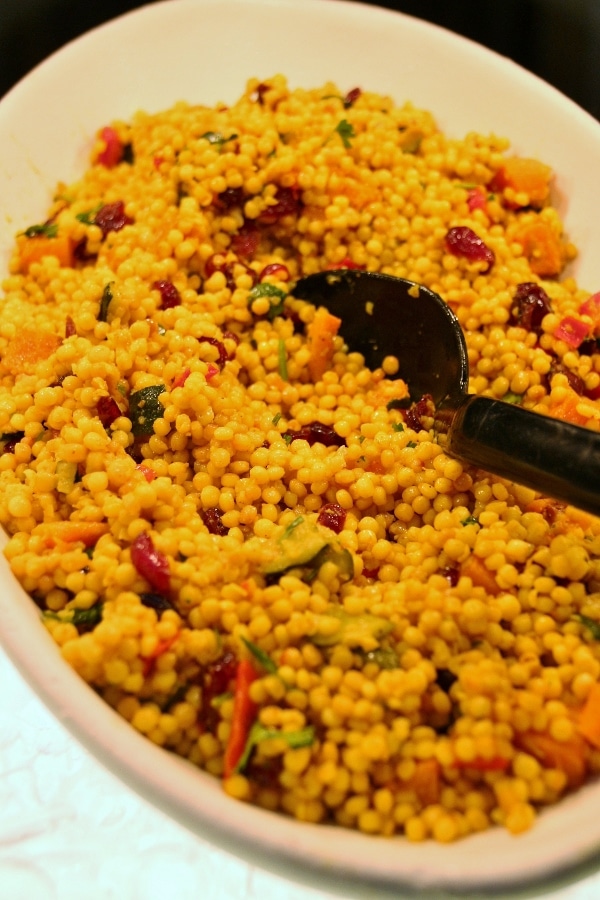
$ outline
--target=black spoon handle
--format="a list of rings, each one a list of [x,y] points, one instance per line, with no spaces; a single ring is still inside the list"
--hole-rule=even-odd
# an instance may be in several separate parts
[[[527,411],[508,403],[484,397],[470,395],[446,403],[441,407],[436,418],[436,427],[447,435],[445,448],[450,454],[478,467],[600,516],[600,434],[550,417]]]

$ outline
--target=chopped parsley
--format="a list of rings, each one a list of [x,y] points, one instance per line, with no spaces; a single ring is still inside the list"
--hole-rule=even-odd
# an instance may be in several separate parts
[[[244,750],[236,767],[236,772],[242,772],[248,764],[253,751],[258,744],[264,740],[283,739],[290,749],[296,749],[312,745],[315,738],[315,731],[311,725],[299,730],[287,732],[281,731],[277,729],[267,728],[258,722],[255,722],[250,731]]]
[[[353,125],[345,119],[342,119],[335,128],[335,132],[339,135],[345,148],[348,149],[352,147],[351,139],[356,137],[356,134]]]
[[[249,640],[242,637],[242,641],[254,658],[264,670],[270,674],[275,674],[277,671],[277,666],[265,651]]]
[[[103,322],[107,322],[108,310],[110,304],[113,298],[112,287],[112,283],[107,283],[104,288],[100,304],[98,315],[98,321]]]
[[[226,143],[236,139],[238,135],[234,133],[228,137],[224,137],[220,132],[208,131],[199,136],[202,138],[206,139],[211,145],[216,146],[220,151]]]
[[[472,524],[480,525],[478,519],[474,516],[471,515],[460,521],[462,526],[466,526]]]
[[[35,224],[28,227],[23,233],[27,238],[31,238],[41,236],[49,238],[53,238],[57,236],[58,230],[58,225],[55,223],[44,223],[42,224]]]
[[[578,614],[576,617],[590,632],[595,641],[600,641],[600,622],[582,614]]]
[[[269,299],[270,307],[267,313],[267,319],[272,322],[275,317],[283,314],[284,304],[287,295],[284,291],[272,284],[268,283],[261,283],[252,288],[248,295],[250,300],[266,297]]]

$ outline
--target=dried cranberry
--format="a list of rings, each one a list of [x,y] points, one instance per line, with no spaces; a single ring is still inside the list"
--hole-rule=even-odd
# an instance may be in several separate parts
[[[525,282],[517,285],[511,312],[511,322],[520,326],[533,333],[540,334],[542,330],[542,321],[545,316],[552,311],[550,299],[545,290],[538,284],[534,282]]]
[[[487,271],[491,268],[495,260],[495,254],[474,231],[467,226],[456,226],[448,230],[445,238],[445,242],[447,250],[454,255],[462,257],[472,262],[479,261],[487,262]]]
[[[362,94],[362,90],[358,87],[349,91],[346,95],[343,100],[343,104],[345,108],[351,107]]]
[[[268,276],[276,276],[279,280],[286,281],[290,280],[290,274],[288,269],[284,264],[278,263],[272,263],[265,266],[261,271],[258,277],[258,281],[261,282]]]
[[[97,403],[97,409],[98,415],[102,424],[105,428],[109,428],[122,414],[120,409],[115,400],[109,396],[101,396]]]
[[[550,369],[547,376],[548,387],[554,375],[561,374],[565,376],[571,389],[575,391],[578,395],[583,396],[586,390],[585,383],[582,378],[557,360],[553,360],[551,363]]]
[[[65,338],[68,338],[76,334],[76,327],[74,321],[71,316],[67,315],[65,323]]]
[[[119,200],[105,205],[97,212],[94,219],[94,222],[101,230],[105,238],[110,231],[119,231],[125,226],[133,223],[133,219],[126,214],[123,201]]]
[[[229,210],[241,206],[244,201],[244,193],[242,188],[228,188],[216,196],[213,202],[214,206],[223,210]]]
[[[363,568],[362,573],[363,577],[374,579],[378,577],[379,571],[379,566],[374,568]]]
[[[423,421],[423,417],[428,416],[433,416],[435,413],[435,409],[431,395],[424,395],[420,400],[410,406],[407,410],[403,411],[404,420],[409,427],[418,432],[424,429]]]
[[[441,570],[440,574],[447,580],[452,587],[456,586],[458,583],[460,575],[459,569],[455,567],[447,566]]]
[[[213,507],[201,511],[201,517],[210,534],[223,536],[228,534],[229,530],[222,522],[222,512],[218,508]]]
[[[300,189],[296,187],[278,187],[275,194],[275,203],[266,208],[257,219],[261,224],[270,225],[275,223],[285,216],[297,214],[300,210],[302,206],[301,193]]]
[[[230,358],[223,343],[215,338],[204,336],[198,338],[199,343],[207,343],[218,349],[218,364],[221,369],[225,363]]]
[[[337,434],[331,427],[318,422],[314,422],[303,426],[297,431],[289,430],[284,433],[283,437],[291,441],[298,439],[306,440],[311,446],[316,443],[320,443],[326,446],[345,446],[346,442],[344,438]]]
[[[327,503],[320,509],[317,522],[338,534],[343,530],[346,518],[346,511],[339,505],[335,503]]]
[[[167,280],[160,280],[153,282],[152,287],[160,293],[161,297],[160,309],[169,309],[181,305],[181,296],[178,290],[174,284]]]
[[[86,262],[95,258],[96,260],[97,254],[89,253],[87,249],[87,238],[85,237],[76,243],[73,249],[73,254],[75,259],[80,262]]]
[[[171,602],[162,595],[149,592],[144,592],[139,595],[143,605],[156,611],[161,613],[167,610],[174,610],[175,608]]]
[[[225,331],[223,334],[223,340],[230,340],[234,342],[235,348],[232,352],[228,354],[227,358],[230,360],[234,358],[236,354],[237,348],[240,343],[240,337],[236,333],[229,331]]]
[[[14,453],[16,446],[24,437],[24,432],[14,432],[2,436],[2,453]]]
[[[162,552],[156,549],[150,536],[146,533],[141,533],[131,544],[131,560],[138,573],[147,580],[158,593],[168,595],[170,591],[170,575],[168,559]]]
[[[237,234],[233,235],[231,242],[231,249],[237,255],[243,258],[248,258],[254,255],[260,243],[260,233],[256,225],[253,222],[247,221],[241,227]]]

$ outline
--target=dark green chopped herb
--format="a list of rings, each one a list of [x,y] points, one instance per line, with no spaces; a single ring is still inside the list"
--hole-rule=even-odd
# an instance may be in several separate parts
[[[277,671],[277,667],[273,660],[268,655],[268,654],[255,644],[249,640],[242,637],[242,641],[254,658],[264,670],[270,674],[275,674]]]
[[[283,739],[291,750],[313,745],[315,737],[314,727],[308,726],[299,730],[291,732],[286,732],[275,729],[267,728],[256,721],[250,731],[244,750],[236,767],[236,772],[243,772],[248,764],[254,748],[261,742],[265,740],[278,739]]]
[[[289,538],[292,533],[304,520],[304,516],[297,516],[285,529],[279,540],[283,541]]]
[[[582,614],[579,614],[575,617],[578,618],[583,625],[589,630],[593,637],[595,641],[600,641],[600,622]]]
[[[110,304],[113,298],[112,287],[112,283],[107,283],[104,288],[100,304],[98,315],[98,321],[103,322],[107,322],[108,310]]]
[[[30,226],[23,232],[26,237],[30,238],[40,236],[51,238],[56,237],[58,232],[58,225],[55,223],[45,223],[41,224],[35,224]]]
[[[160,395],[167,390],[163,384],[147,386],[131,394],[130,399],[129,417],[132,423],[132,433],[136,436],[152,434],[154,422],[163,416],[164,409],[159,400]]]
[[[394,432],[402,432],[406,429],[404,429],[404,424],[402,423],[393,423],[392,428]]]
[[[275,426],[278,424],[282,417],[282,413],[281,412],[277,412],[275,416],[274,416],[272,420],[272,424]]]
[[[406,446],[409,448],[413,448],[417,447],[417,442],[413,441],[409,441]]]
[[[335,130],[339,135],[345,148],[347,149],[351,148],[351,139],[356,137],[355,131],[353,125],[343,118],[338,124],[335,129]]]
[[[102,207],[103,205],[101,202],[91,209],[83,212],[76,215],[75,218],[82,223],[87,225],[91,225],[95,223],[95,219],[96,215]]]
[[[217,146],[220,151],[226,143],[236,139],[238,135],[234,133],[228,137],[224,137],[220,132],[208,131],[199,136],[205,139],[212,145]]]
[[[97,603],[87,609],[78,609],[63,610],[59,612],[43,611],[43,618],[55,620],[65,623],[72,624],[79,629],[83,630],[92,628],[102,620],[103,603]]]
[[[282,314],[284,309],[284,302],[287,296],[284,291],[272,284],[268,283],[262,283],[257,285],[250,291],[248,296],[251,301],[261,297],[265,297],[269,298],[270,304],[270,308],[267,314],[268,321],[272,321],[277,316]]]
[[[474,516],[471,515],[460,521],[462,526],[466,526],[472,524],[479,525],[479,520]]]
[[[361,435],[358,437],[358,441],[360,445],[361,444],[365,441],[366,437],[365,435]]]
[[[287,365],[287,356],[285,342],[283,339],[279,339],[278,346],[278,369],[280,377],[287,382],[289,379]]]

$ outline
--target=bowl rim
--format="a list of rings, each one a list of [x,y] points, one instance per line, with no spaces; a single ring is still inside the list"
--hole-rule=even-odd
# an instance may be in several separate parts
[[[455,850],[460,845],[427,845],[428,853],[400,838],[389,839],[393,852],[380,852],[386,839],[373,838],[333,826],[312,826],[232,800],[222,792],[218,781],[141,737],[63,662],[56,646],[41,624],[35,605],[14,580],[3,555],[0,561],[0,579],[9,586],[0,593],[0,640],[22,675],[58,719],[102,764],[145,798],[192,831],[253,863],[314,885],[353,894],[369,887],[369,895],[395,893],[399,886],[423,889],[443,888],[469,890],[515,886],[544,882],[551,876],[576,877],[600,849],[600,824],[581,811],[581,797],[574,795],[561,802],[568,834],[585,823],[585,834],[575,853],[566,841],[557,843],[556,828],[550,824],[553,810],[541,815],[536,828],[554,847],[552,860],[538,856],[526,866],[509,864],[515,839],[496,829],[498,861],[486,871],[465,871],[465,857]],[[225,10],[242,19],[249,8],[271,12],[285,10],[298,22],[313,22],[318,11],[319,19],[339,23],[340,28],[365,28],[377,34],[402,29],[417,38],[432,41],[440,51],[461,55],[473,65],[483,64],[515,85],[524,85],[543,106],[557,104],[582,135],[588,134],[600,148],[600,123],[561,93],[510,60],[441,27],[402,13],[349,0],[162,0],[124,14],[75,39],[38,65],[0,100],[0,136],[4,121],[42,89],[46,79],[78,65],[91,48],[95,54],[115,40],[129,40],[141,24],[157,28],[169,18],[182,23],[205,14],[224,15]],[[469,842],[471,856],[478,857],[480,844],[477,834],[460,843]],[[600,796],[600,784],[584,789]],[[365,853],[372,860],[369,872],[364,870]],[[62,176],[57,171],[52,183]]]

